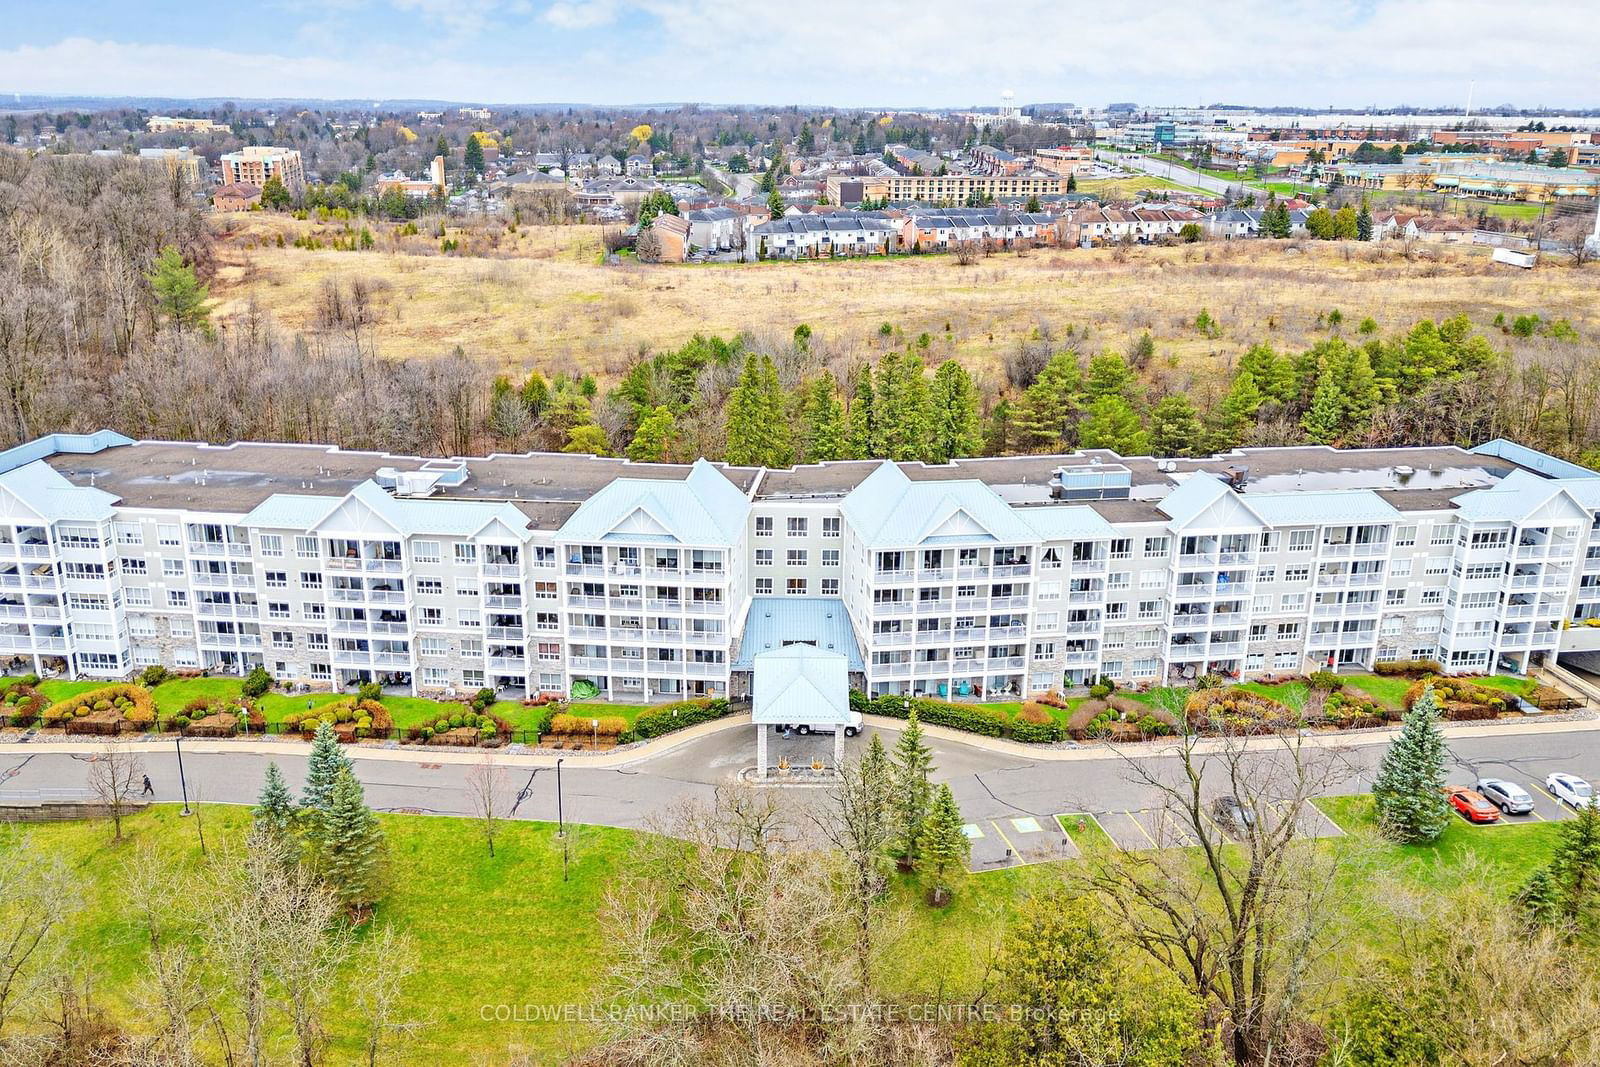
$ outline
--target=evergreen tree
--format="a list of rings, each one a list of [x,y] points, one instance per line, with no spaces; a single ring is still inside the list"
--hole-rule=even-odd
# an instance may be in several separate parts
[[[442,156],[448,161],[450,154],[450,147],[447,138],[441,133],[436,141],[435,152],[436,156]]]
[[[873,367],[869,364],[863,364],[858,372],[856,389],[848,414],[846,441],[846,458],[856,459],[877,458],[881,453],[878,437],[878,422]]]
[[[1208,429],[1206,449],[1213,453],[1230,450],[1247,443],[1258,410],[1263,402],[1261,391],[1257,388],[1255,376],[1241,365],[1228,392],[1213,413]]]
[[[1432,686],[1428,685],[1404,716],[1401,729],[1382,758],[1373,785],[1379,828],[1391,839],[1404,844],[1428,843],[1437,839],[1449,823],[1451,809],[1442,789],[1446,781],[1444,768],[1445,744],[1439,725],[1440,710]]]
[[[1339,384],[1332,371],[1326,371],[1320,376],[1309,410],[1301,417],[1301,428],[1311,440],[1324,444],[1332,444],[1340,438],[1345,400]]]
[[[1149,439],[1136,412],[1128,401],[1119,396],[1109,395],[1094,401],[1089,407],[1084,418],[1079,424],[1079,445],[1083,448],[1110,449],[1124,456],[1143,455],[1149,453]]]
[[[1012,449],[1014,432],[1013,411],[1009,398],[1001,397],[994,405],[987,418],[984,429],[983,446],[985,455],[996,456],[1009,454]]]
[[[383,835],[375,816],[365,804],[363,789],[351,770],[347,767],[340,771],[333,783],[328,808],[320,814],[315,856],[316,869],[345,906],[352,912],[359,912],[376,899],[383,846]]]
[[[1367,201],[1363,199],[1356,219],[1357,233],[1357,239],[1364,242],[1373,240],[1374,222]]]
[[[192,268],[186,264],[176,246],[167,245],[162,249],[147,277],[155,297],[157,309],[166,320],[181,329],[198,328],[203,329],[209,325],[209,311],[206,304],[209,297],[208,288],[199,282]]]
[[[803,461],[809,463],[833,461],[845,458],[846,454],[844,411],[832,375],[825,373],[816,378],[806,390],[802,411],[803,436],[802,441]]]
[[[467,138],[464,156],[464,162],[467,168],[478,174],[482,175],[485,165],[483,148],[477,134],[473,133]]]
[[[1028,386],[1014,415],[1014,430],[1019,447],[1029,452],[1046,452],[1059,450],[1065,443],[1069,423],[1082,399],[1082,371],[1073,353],[1060,353],[1050,358],[1032,385]]]
[[[568,431],[561,451],[569,454],[603,456],[609,455],[610,443],[603,428],[594,422],[586,422],[572,426]]]
[[[293,202],[293,196],[278,176],[275,175],[267,178],[262,188],[261,203],[265,208],[275,210],[283,210],[289,208]]]
[[[276,762],[268,762],[264,784],[253,812],[255,827],[281,839],[286,838],[293,827],[295,809],[292,796]]]
[[[641,227],[649,226],[659,214],[679,215],[680,211],[677,203],[666,190],[657,190],[646,196],[641,202],[637,221]]]
[[[529,374],[520,391],[521,401],[531,417],[537,418],[542,415],[550,399],[550,388],[544,376],[535,369]]]
[[[770,357],[757,357],[752,353],[747,355],[745,365],[728,404],[725,457],[729,463],[737,465],[787,466],[792,457],[787,441],[788,435],[783,393],[778,381],[776,369]]]
[[[1533,872],[1519,890],[1516,896],[1516,901],[1530,925],[1543,926],[1552,925],[1562,920],[1562,904],[1559,893],[1548,867],[1540,867]]]
[[[1085,393],[1090,402],[1109,396],[1119,396],[1130,400],[1133,376],[1122,356],[1114,351],[1108,351],[1094,357],[1090,360],[1085,386]]]
[[[318,726],[312,742],[307,764],[307,773],[302,794],[302,808],[313,814],[327,810],[330,804],[334,783],[340,772],[352,770],[352,764],[343,751],[331,724],[325,720]]]
[[[1578,930],[1591,931],[1600,921],[1600,807],[1589,804],[1579,809],[1574,818],[1561,824],[1555,851],[1548,866],[1560,917]]]
[[[626,450],[627,457],[636,462],[666,462],[670,456],[676,437],[675,421],[671,410],[663,405],[658,405],[641,421]]]
[[[1040,201],[1037,195],[1031,195],[1025,206],[1025,211],[1031,214],[1041,213],[1043,209]]]
[[[1333,238],[1339,240],[1356,240],[1359,235],[1359,226],[1357,213],[1350,205],[1346,204],[1333,215]]]
[[[928,391],[921,358],[913,354],[890,352],[880,360],[877,376],[875,409],[878,419],[880,445],[884,457],[898,462],[923,459],[928,453],[931,430],[928,407]]]
[[[1197,410],[1186,394],[1173,393],[1162,399],[1150,413],[1149,449],[1155,456],[1170,457],[1194,455],[1201,448],[1202,432]]]
[[[908,712],[907,723],[894,747],[895,780],[894,812],[895,838],[894,850],[902,870],[913,870],[922,854],[921,843],[924,825],[930,811],[931,789],[929,778],[934,769],[931,751],[923,740],[916,711],[912,709]]]
[[[779,219],[783,218],[785,211],[784,201],[779,191],[774,188],[769,193],[767,204],[770,216],[774,219]]]
[[[1262,398],[1270,399],[1287,404],[1295,398],[1297,387],[1293,362],[1275,351],[1268,343],[1258,343],[1247,350],[1240,358],[1238,367],[1241,373],[1249,371]]]
[[[921,849],[925,867],[931,877],[928,901],[935,906],[943,906],[950,900],[952,893],[951,880],[970,855],[970,842],[963,830],[963,820],[948,784],[940,784],[934,796],[922,833]]]
[[[853,153],[857,155],[864,155],[868,154],[870,150],[865,129],[858,132],[852,146]]]
[[[955,458],[976,455],[981,447],[977,394],[969,375],[957,360],[951,359],[941,364],[934,377],[929,406],[932,425],[932,436],[928,458],[933,462],[943,463]]]
[[[1075,174],[1069,174],[1067,181],[1066,190],[1067,193],[1074,193],[1078,191],[1078,186]]]

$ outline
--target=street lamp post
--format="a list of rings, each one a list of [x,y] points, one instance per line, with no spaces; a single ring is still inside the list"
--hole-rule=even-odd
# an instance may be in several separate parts
[[[181,750],[181,732],[175,736],[175,742],[183,803],[182,816],[189,816],[191,812],[188,801],[186,782]]]
[[[556,765],[557,795],[558,805],[558,838],[565,838],[564,823],[564,811],[563,807],[561,769],[564,758],[558,758]]]

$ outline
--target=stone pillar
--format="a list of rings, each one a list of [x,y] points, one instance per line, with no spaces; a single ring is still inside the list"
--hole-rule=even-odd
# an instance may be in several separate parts
[[[757,765],[758,781],[765,781],[768,775],[768,737],[769,729],[766,724],[756,723],[757,733]]]

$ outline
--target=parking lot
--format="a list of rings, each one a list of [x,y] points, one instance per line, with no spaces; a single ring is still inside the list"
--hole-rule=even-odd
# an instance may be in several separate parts
[[[1533,797],[1534,811],[1526,814],[1501,814],[1497,823],[1472,823],[1457,813],[1457,818],[1464,824],[1487,829],[1500,825],[1510,825],[1543,821],[1564,821],[1574,817],[1574,811],[1546,791],[1542,775],[1538,778],[1486,773],[1484,777],[1498,777],[1515,782],[1523,787]],[[1452,773],[1449,780],[1451,785],[1463,785],[1472,789],[1477,779]]]
[[[1157,808],[1096,813],[1096,817],[1108,835],[1119,848],[1130,851],[1177,847],[1190,847],[1199,843],[1192,829],[1172,812]],[[1297,816],[1298,833],[1306,837],[1325,837],[1342,836],[1343,832],[1330,818],[1314,806],[1305,805]]]
[[[983,819],[965,825],[963,829],[971,845],[968,867],[974,873],[1029,864],[1079,858],[1081,852],[1057,819],[1023,815]]]

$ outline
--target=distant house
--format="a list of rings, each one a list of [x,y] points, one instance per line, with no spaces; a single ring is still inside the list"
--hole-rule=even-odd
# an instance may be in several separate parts
[[[683,216],[690,226],[690,243],[696,247],[710,251],[724,252],[753,246],[751,215],[729,207],[716,206],[686,212]]]
[[[660,262],[682,262],[686,260],[691,243],[690,234],[690,222],[678,216],[664,213],[659,215],[651,222],[650,229],[658,237],[660,244]]]
[[[1258,231],[1259,221],[1259,214],[1240,209],[1229,209],[1207,215],[1201,224],[1208,236],[1227,240],[1255,236]]]
[[[627,157],[624,163],[625,173],[630,176],[641,177],[648,177],[654,175],[653,167],[650,158],[642,155],[635,154]]]
[[[594,161],[594,171],[597,176],[604,177],[613,177],[622,175],[624,171],[622,162],[614,156],[607,154]]]
[[[212,204],[216,211],[242,211],[247,210],[260,203],[262,189],[258,186],[246,183],[230,183],[219,187],[212,193]]]
[[[1377,240],[1401,236],[1415,217],[1414,214],[1384,211],[1372,214],[1373,222],[1372,239]]]
[[[826,215],[794,215],[770,220],[755,227],[754,235],[759,253],[764,258],[787,258],[791,259],[882,254],[891,251],[895,242],[896,228],[889,220],[872,214],[839,213]]]

